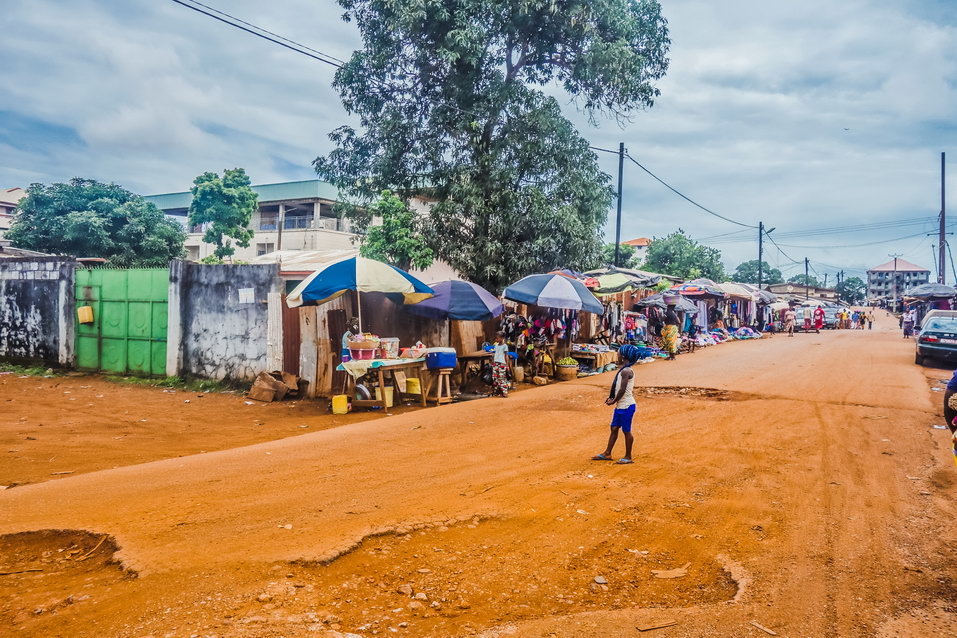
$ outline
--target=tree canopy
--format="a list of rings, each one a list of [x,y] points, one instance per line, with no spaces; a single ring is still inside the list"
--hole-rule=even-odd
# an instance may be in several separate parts
[[[732,279],[737,282],[758,284],[758,260],[749,260],[739,264],[732,275]],[[776,268],[772,268],[768,262],[762,260],[762,284],[770,284],[783,283],[784,279],[780,270]]]
[[[632,269],[636,268],[640,265],[638,260],[635,255],[635,247],[628,244],[620,244],[619,257],[619,267]],[[598,258],[593,261],[591,265],[592,268],[602,268],[610,265],[614,265],[615,251],[615,244],[612,242],[604,244],[601,248]]]
[[[15,247],[62,255],[105,258],[112,264],[124,267],[166,266],[170,260],[184,256],[185,231],[179,224],[165,216],[156,206],[137,195],[115,184],[107,184],[88,179],[74,178],[67,183],[33,184],[27,189],[27,195],[20,203],[13,223],[5,235]]]
[[[813,275],[806,276],[802,273],[788,278],[787,282],[802,285],[806,285],[814,287],[821,287],[821,282]]]
[[[652,271],[688,279],[703,277],[719,282],[726,279],[720,251],[714,248],[703,245],[689,237],[680,229],[664,238],[655,238],[649,246],[645,263],[645,268]]]
[[[318,174],[356,201],[368,201],[387,188],[404,198],[425,193],[435,200],[422,229],[438,256],[472,280],[496,291],[528,273],[559,267],[584,268],[595,261],[601,248],[600,232],[612,200],[608,174],[603,173],[589,144],[562,114],[558,102],[539,87],[559,85],[590,116],[627,117],[633,110],[651,106],[659,92],[654,83],[667,71],[668,30],[657,0],[423,0],[412,3],[387,0],[339,0],[347,21],[355,21],[364,44],[336,74],[335,85],[348,112],[358,116],[362,131],[345,125],[329,135],[337,148],[314,162]]]
[[[433,252],[419,233],[421,223],[415,213],[396,195],[386,190],[368,210],[368,215],[373,219],[381,220],[378,225],[370,226],[359,250],[362,256],[387,262],[405,271],[411,268],[424,269],[432,264],[434,257]]]
[[[220,259],[230,256],[236,252],[229,238],[235,239],[238,246],[248,247],[254,234],[249,225],[253,214],[258,208],[258,195],[252,190],[250,180],[243,168],[225,169],[222,177],[212,172],[206,172],[196,177],[191,188],[192,200],[189,211],[189,221],[190,225],[210,224],[204,233],[203,242],[217,245],[213,254]]]
[[[840,299],[846,303],[854,305],[863,303],[866,299],[867,285],[863,280],[857,277],[851,277],[842,281],[836,286],[836,290]]]

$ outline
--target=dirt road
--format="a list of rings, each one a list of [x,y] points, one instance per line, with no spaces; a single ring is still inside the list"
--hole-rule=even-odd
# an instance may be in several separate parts
[[[637,369],[636,465],[618,466],[587,460],[605,443],[607,375],[492,399],[397,415],[258,444],[84,474],[0,491],[0,552],[0,572],[24,572],[0,576],[0,624],[16,636],[336,636],[336,631],[367,636],[635,636],[639,627],[676,623],[647,633],[652,636],[768,636],[753,621],[783,636],[957,636],[957,531],[953,525],[957,484],[947,433],[938,429],[940,393],[930,388],[950,371],[914,367],[912,347],[885,318],[874,332],[842,331],[723,345]],[[203,414],[207,428],[219,421],[218,414]]]

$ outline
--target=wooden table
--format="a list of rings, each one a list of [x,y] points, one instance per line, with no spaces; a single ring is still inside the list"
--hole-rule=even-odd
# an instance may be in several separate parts
[[[394,403],[402,402],[405,394],[400,389],[395,377],[395,372],[400,371],[407,372],[407,378],[419,378],[420,392],[420,399],[422,407],[426,407],[426,385],[423,381],[422,374],[425,368],[425,361],[422,357],[417,359],[375,360],[371,361],[369,372],[377,374],[381,397],[380,399],[360,400],[354,398],[356,379],[349,373],[348,377],[351,381],[352,406],[357,407],[380,407],[384,410],[388,409],[385,377],[386,373],[391,373],[391,379],[394,389]],[[336,369],[348,371],[341,363]],[[416,372],[412,375],[408,375],[409,371]]]
[[[463,355],[458,357],[458,364],[460,368],[460,388],[464,387],[469,380],[470,364],[477,363],[480,365],[486,361],[491,361],[493,357],[492,353],[481,350]]]
[[[573,351],[570,356],[577,360],[591,361],[593,369],[597,371],[611,363],[616,363],[618,358],[618,352],[612,351],[595,353],[587,352],[577,352]]]

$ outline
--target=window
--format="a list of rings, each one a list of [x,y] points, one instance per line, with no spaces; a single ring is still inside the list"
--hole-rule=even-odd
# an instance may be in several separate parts
[[[192,261],[199,261],[199,253],[200,249],[199,246],[187,246],[187,258]]]
[[[260,215],[259,230],[278,230],[278,212],[262,212]]]
[[[274,251],[275,249],[275,244],[271,243],[257,243],[257,256],[261,256]]]

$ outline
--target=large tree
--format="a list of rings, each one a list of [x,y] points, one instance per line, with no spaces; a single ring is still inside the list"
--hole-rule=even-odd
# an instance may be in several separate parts
[[[699,243],[687,236],[683,230],[679,230],[664,238],[655,238],[649,246],[644,268],[651,271],[672,275],[686,279],[703,277],[719,282],[724,280],[725,274],[719,250]]]
[[[788,278],[787,282],[802,285],[806,284],[813,287],[821,287],[821,282],[813,275],[806,276],[802,272],[802,274],[795,275]]]
[[[254,234],[249,225],[253,214],[258,208],[258,195],[252,190],[250,180],[243,168],[225,169],[222,177],[212,172],[206,172],[195,178],[191,191],[193,197],[189,212],[189,224],[194,225],[209,223],[203,238],[204,242],[217,245],[213,254],[221,260],[236,253],[230,239],[235,239],[238,246],[248,247]]]
[[[124,267],[137,266],[141,267],[166,266],[171,260],[184,256],[185,231],[179,224],[166,217],[156,206],[137,195],[115,184],[107,184],[88,179],[74,178],[67,183],[33,184],[27,189],[27,195],[19,204],[14,222],[4,236],[15,246],[25,249],[63,255],[106,258],[111,264]]]
[[[732,275],[733,280],[742,283],[758,284],[758,268],[759,264],[758,260],[749,260],[739,264]],[[784,282],[783,275],[779,269],[772,268],[768,262],[762,260],[761,264],[762,270],[762,276],[761,280],[762,284],[774,284]]]
[[[612,242],[604,244],[601,248],[598,258],[592,262],[593,268],[599,268],[614,265],[615,259],[615,244]],[[635,248],[627,244],[621,244],[619,250],[619,260],[618,267],[635,269],[639,264],[635,254]]]
[[[857,277],[851,277],[842,281],[836,286],[836,290],[840,299],[846,303],[854,305],[863,303],[866,299],[867,285],[863,280]]]
[[[651,106],[658,93],[655,83],[667,69],[668,31],[657,0],[417,0],[409,3],[386,0],[339,0],[347,20],[356,22],[364,46],[337,72],[335,82],[347,111],[358,116],[362,131],[342,126],[330,135],[337,148],[314,162],[317,172],[361,204],[389,187],[404,198],[425,193],[436,200],[427,217],[426,233],[440,257],[471,279],[496,291],[522,275],[559,266],[581,268],[593,263],[601,248],[600,231],[612,200],[608,176],[601,171],[589,144],[562,114],[558,102],[539,87],[558,85],[591,116],[626,117],[636,109]]]
[[[415,213],[396,195],[387,190],[382,192],[380,198],[365,212],[370,218],[379,222],[368,228],[367,234],[360,248],[362,256],[387,262],[401,269],[407,270],[411,268],[424,269],[432,265],[434,254],[420,234],[421,221]]]

